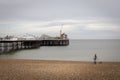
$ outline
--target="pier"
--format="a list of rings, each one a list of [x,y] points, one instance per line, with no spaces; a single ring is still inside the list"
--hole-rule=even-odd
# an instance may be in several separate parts
[[[0,43],[0,53],[3,53],[13,51],[25,49],[29,49],[38,48],[42,46],[65,46],[69,45],[69,39],[54,39],[52,40],[1,40]]]
[[[67,38],[67,34],[63,33],[62,34],[62,30],[60,30],[60,35],[55,37],[52,37],[48,35],[43,35],[40,37],[35,37],[35,35],[31,35],[33,36],[33,38],[28,38],[20,37],[8,36],[8,35],[3,38],[0,38],[0,53],[6,53],[7,52],[20,50],[25,49],[29,49],[38,48],[44,46],[68,46],[69,44],[69,39]],[[30,35],[31,34],[28,34],[26,35]]]

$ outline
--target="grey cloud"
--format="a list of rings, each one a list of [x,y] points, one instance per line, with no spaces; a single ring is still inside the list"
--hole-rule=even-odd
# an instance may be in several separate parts
[[[15,20],[19,19],[23,20],[25,19],[30,20],[28,19],[41,20],[45,20],[62,19],[72,19],[84,17],[99,17],[97,16],[103,17],[107,17],[116,18],[120,17],[120,11],[118,10],[120,1],[118,0],[102,0],[98,1],[94,0],[33,0],[35,1],[31,0],[1,0],[0,5],[0,14],[1,12],[0,18],[3,19],[15,19]]]
[[[33,27],[45,28],[43,27],[49,27],[58,26],[61,24],[66,25],[70,25],[75,26],[76,29],[72,31],[68,32],[71,36],[72,35],[71,37],[79,36],[79,38],[84,35],[84,37],[88,37],[88,35],[90,39],[90,35],[93,36],[95,35],[93,34],[97,34],[96,38],[102,34],[104,35],[105,34],[109,36],[109,35],[113,34],[113,36],[119,36],[120,32],[115,32],[111,30],[107,31],[108,30],[98,30],[94,31],[90,30],[86,30],[87,25],[90,24],[108,24],[114,26],[116,26],[116,24],[119,28],[120,22],[120,9],[119,11],[120,4],[119,6],[120,0],[0,0],[0,32],[1,34],[5,32],[6,33],[10,33],[10,31],[15,30],[15,32],[20,32],[20,29],[22,34],[23,26],[24,25],[17,23],[11,23],[7,24],[7,21],[34,21],[32,22],[39,21],[47,21],[51,23],[47,23],[44,25],[37,25]],[[64,22],[64,20],[70,20],[77,20],[81,22]],[[6,23],[2,25],[2,21],[6,21]],[[56,20],[63,20],[63,22],[59,21]],[[98,20],[101,18],[103,18],[103,20]],[[118,37],[114,37],[112,38],[116,38]],[[84,21],[81,20],[83,19]],[[27,27],[29,27],[28,25]],[[97,19],[94,19],[95,18]],[[54,21],[55,20],[57,21]]]

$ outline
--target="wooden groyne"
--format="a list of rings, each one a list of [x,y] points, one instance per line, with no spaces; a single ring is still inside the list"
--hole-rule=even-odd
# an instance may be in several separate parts
[[[69,39],[56,39],[52,40],[1,40],[0,43],[0,53],[2,53],[12,51],[26,49],[38,48],[42,46],[65,46],[69,45]]]

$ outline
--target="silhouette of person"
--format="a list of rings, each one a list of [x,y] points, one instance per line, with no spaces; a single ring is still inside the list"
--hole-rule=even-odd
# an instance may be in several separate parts
[[[94,64],[96,64],[97,56],[95,53],[94,58]]]

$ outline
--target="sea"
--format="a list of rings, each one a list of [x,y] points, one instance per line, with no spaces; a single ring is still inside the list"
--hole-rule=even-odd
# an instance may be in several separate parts
[[[102,62],[120,62],[120,40],[111,40],[113,39],[109,40],[95,40],[83,39],[81,40],[70,40],[70,44],[67,46],[42,46],[36,49],[31,49],[15,51],[15,52],[8,54],[2,54],[0,55],[0,59],[24,59],[41,60],[58,60],[75,61],[93,61],[94,56],[96,53],[97,57],[97,61]]]

